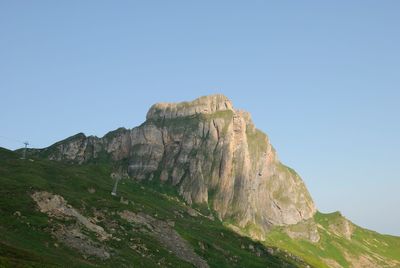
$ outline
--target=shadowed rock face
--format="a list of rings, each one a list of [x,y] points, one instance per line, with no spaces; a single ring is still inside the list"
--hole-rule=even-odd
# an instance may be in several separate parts
[[[145,122],[140,126],[129,130],[122,128],[109,133],[102,138],[87,137],[83,134],[79,134],[41,150],[41,154],[55,160],[68,160],[80,163],[106,157],[121,164],[130,177],[139,180],[158,180],[178,187],[180,193],[188,203],[202,203],[207,204],[216,211],[221,219],[232,220],[240,227],[255,226],[260,232],[260,237],[273,225],[282,225],[295,224],[314,215],[316,208],[303,182],[296,172],[280,163],[274,149],[269,142],[268,137],[254,126],[249,113],[234,109],[232,104],[224,95],[213,95],[199,98],[191,102],[176,103],[161,103],[153,105],[149,111]]]

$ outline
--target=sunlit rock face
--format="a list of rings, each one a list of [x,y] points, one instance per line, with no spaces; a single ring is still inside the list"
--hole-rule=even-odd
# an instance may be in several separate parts
[[[294,224],[312,217],[316,211],[313,201],[303,182],[296,172],[280,163],[267,135],[255,128],[249,113],[234,109],[230,100],[222,95],[212,95],[199,98],[191,102],[173,103],[158,103],[151,107],[143,124],[133,129],[119,129],[109,133],[101,138],[79,134],[41,150],[41,154],[55,160],[67,160],[80,163],[104,160],[119,163],[120,170],[137,180],[157,180],[161,183],[168,183],[178,187],[180,193],[187,203],[205,204],[216,211],[221,219],[230,221],[242,228],[249,226],[256,227],[263,235],[272,225],[285,225]]]

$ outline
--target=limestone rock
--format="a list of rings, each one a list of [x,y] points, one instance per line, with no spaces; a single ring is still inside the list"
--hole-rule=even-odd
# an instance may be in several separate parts
[[[239,227],[257,226],[257,233],[265,234],[271,226],[295,224],[312,217],[316,211],[313,201],[303,182],[297,173],[280,162],[275,151],[266,135],[255,127],[248,112],[234,109],[229,99],[222,95],[214,95],[199,98],[191,102],[175,103],[161,103],[153,105],[147,114],[147,120],[141,125],[132,129],[121,128],[107,134],[101,138],[79,134],[41,150],[40,154],[54,160],[65,160],[79,163],[108,160],[120,165],[120,171],[127,173],[131,178],[138,180],[158,180],[162,183],[168,183],[179,188],[179,192],[188,204],[197,203],[207,204],[216,211],[220,219],[229,219]]]
[[[315,219],[310,219],[299,222],[295,225],[286,226],[284,231],[293,239],[301,239],[309,241],[313,243],[317,243],[320,239],[320,235],[319,234],[317,225],[314,220]]]
[[[329,227],[329,231],[338,236],[344,237],[345,238],[349,240],[351,240],[352,235],[354,231],[354,226],[351,222],[341,215],[341,213],[337,212],[340,216],[335,218],[330,224]]]
[[[153,119],[171,119],[173,118],[190,116],[198,114],[212,114],[216,112],[221,111],[229,110],[233,111],[233,106],[231,102],[228,98],[223,95],[213,95],[211,96],[207,96],[201,97],[191,102],[171,103],[158,103],[152,106],[147,114],[146,120]]]

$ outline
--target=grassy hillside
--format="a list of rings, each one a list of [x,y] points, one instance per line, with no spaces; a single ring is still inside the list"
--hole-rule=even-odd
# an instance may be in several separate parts
[[[400,238],[392,236],[379,234],[379,233],[364,229],[353,224],[343,217],[339,212],[327,214],[317,213],[314,218],[320,238],[318,242],[311,242],[304,239],[292,239],[283,228],[275,228],[269,235],[265,244],[277,246],[301,257],[309,263],[316,267],[357,267],[364,268],[369,267],[373,268],[378,267],[400,267]],[[305,229],[308,227],[303,225],[299,227]],[[296,228],[296,225],[289,228]]]
[[[259,243],[231,231],[228,222],[222,223],[205,207],[191,208],[184,204],[177,194],[176,189],[159,183],[157,179],[145,183],[123,178],[119,184],[117,197],[110,194],[114,181],[110,176],[112,168],[106,161],[82,165],[52,161],[36,158],[25,160],[19,159],[19,154],[0,148],[0,267],[94,267],[194,267],[191,263],[178,256],[182,248],[170,248],[171,244],[180,244],[172,239],[175,232],[186,241],[191,249],[211,267],[377,267],[400,267],[400,238],[376,233],[362,228],[351,223],[338,212],[329,214],[317,213],[312,220],[288,227],[275,227],[268,235],[265,242]],[[74,217],[59,217],[39,211],[38,206],[32,198],[32,194],[43,191],[61,196],[69,206],[107,233],[112,235],[112,239],[101,240],[95,230],[86,227]],[[89,241],[94,249],[107,251],[111,255],[107,258],[96,257],[86,252],[84,246],[71,246],[72,241]],[[77,237],[84,236],[86,240],[60,239],[59,232],[69,228],[73,231],[79,230]],[[159,224],[162,228],[153,233],[149,231],[149,221],[140,225],[141,215],[150,218],[153,225]],[[137,216],[134,222],[122,217],[132,212]],[[319,240],[311,242],[309,233],[319,236]],[[250,230],[239,230],[235,229],[246,235]],[[163,236],[173,241],[161,240]]]
[[[98,164],[76,165],[39,159],[21,160],[16,153],[0,148],[0,267],[91,267],[95,266],[118,267],[192,267],[193,265],[176,256],[173,249],[167,247],[168,243],[160,243],[160,233],[149,232],[153,227],[130,222],[121,216],[123,212],[132,212],[136,215],[146,215],[165,228],[177,233],[190,244],[196,254],[207,262],[210,267],[306,267],[307,265],[299,259],[273,247],[268,248],[264,245],[238,235],[228,229],[207,210],[203,210],[203,215],[187,206],[177,197],[175,189],[155,183],[142,184],[128,179],[120,180],[117,197],[110,194],[114,181],[110,178],[111,167],[106,164]],[[42,190],[63,197],[69,206],[67,210],[75,209],[84,217],[107,233],[112,235],[112,239],[101,240],[93,230],[84,226],[75,217],[61,217],[40,212],[31,195]],[[83,245],[70,246],[65,242],[77,241],[83,237],[98,249],[104,249],[110,254],[110,258],[98,258],[84,252]],[[68,230],[79,231],[76,236],[60,241],[57,232]],[[169,225],[161,225],[167,221]]]

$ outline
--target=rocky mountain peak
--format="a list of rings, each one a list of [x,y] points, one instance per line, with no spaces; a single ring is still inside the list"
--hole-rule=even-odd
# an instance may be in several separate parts
[[[215,211],[221,220],[228,220],[240,228],[248,229],[253,238],[263,239],[266,232],[274,225],[288,225],[312,218],[316,211],[313,201],[303,182],[297,173],[280,162],[274,149],[270,143],[267,135],[255,127],[248,112],[234,109],[228,98],[222,95],[210,95],[190,102],[174,103],[159,103],[152,106],[147,115],[147,119],[141,126],[131,129],[120,128],[107,134],[102,138],[81,135],[67,139],[41,151],[44,156],[54,160],[66,160],[81,163],[98,159],[108,159],[114,162],[119,171],[136,180],[154,180],[175,186],[187,204],[203,204]]]
[[[224,111],[229,110],[233,111],[233,106],[230,100],[226,96],[219,94],[204,96],[196,99],[190,102],[170,103],[158,103],[153,105],[148,112],[146,118],[147,120],[152,119],[161,119],[159,118],[169,119],[173,118],[180,117],[190,116],[198,114],[211,114],[220,111]]]

